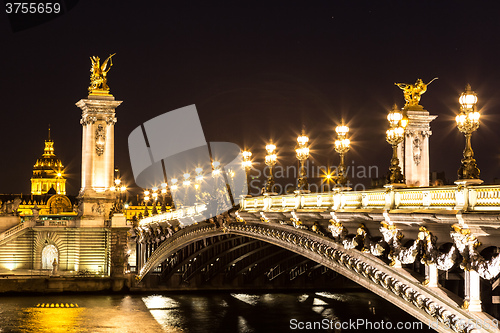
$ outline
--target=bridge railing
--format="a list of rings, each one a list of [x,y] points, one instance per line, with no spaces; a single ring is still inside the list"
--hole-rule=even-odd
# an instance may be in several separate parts
[[[194,217],[199,215],[203,213],[208,207],[204,204],[197,204],[194,206],[184,207],[168,212],[160,214],[155,215],[141,219],[140,224],[145,225],[152,223],[158,223],[165,222],[187,218]]]
[[[242,198],[240,202],[242,211],[290,211],[299,209],[312,210],[361,210],[365,209],[410,210],[426,209],[476,211],[500,211],[500,185],[476,185],[470,186],[415,187],[411,188],[388,188],[360,191],[337,191],[321,193],[308,193],[267,196],[247,197]],[[185,207],[169,212],[141,219],[141,225],[178,220],[201,214],[207,208],[202,203],[192,207]]]
[[[362,191],[337,191],[321,193],[293,194],[269,196],[246,197],[241,200],[241,211],[288,211],[296,209],[330,209],[335,210],[370,209],[430,209],[476,211],[500,211],[500,185],[476,185],[474,186],[454,186],[432,187],[398,188],[387,188]]]
[[[471,188],[469,191],[469,204],[474,210],[479,211],[494,211],[499,210],[500,204],[500,188],[497,184],[493,186],[484,186]]]

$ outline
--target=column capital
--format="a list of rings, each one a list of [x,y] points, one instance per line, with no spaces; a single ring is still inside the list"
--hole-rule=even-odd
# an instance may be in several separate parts
[[[89,99],[82,99],[75,104],[78,107],[82,110],[82,114],[101,114],[105,115],[114,114],[115,110],[123,101],[117,101],[111,96],[106,97],[102,96],[89,96]]]

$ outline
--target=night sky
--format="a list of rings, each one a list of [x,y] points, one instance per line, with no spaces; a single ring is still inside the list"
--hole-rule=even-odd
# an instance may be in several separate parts
[[[449,182],[456,179],[465,139],[456,127],[454,118],[459,109],[458,98],[468,82],[478,95],[478,107],[482,113],[481,126],[473,135],[472,142],[482,179],[489,184],[500,175],[499,131],[500,127],[500,29],[498,5],[451,1],[386,2],[330,1],[277,2],[237,1],[228,2],[206,1],[165,1],[159,2],[91,1],[83,0],[65,14],[51,21],[29,29],[13,32],[6,15],[0,14],[1,53],[0,132],[2,147],[0,193],[29,193],[33,164],[42,153],[50,122],[56,153],[66,166],[69,194],[76,194],[80,188],[81,140],[80,110],[74,104],[88,95],[90,56],[97,55],[104,59],[111,53],[116,53],[108,79],[112,94],[124,103],[116,109],[118,121],[115,127],[115,162],[128,186],[134,186],[128,152],[128,135],[136,127],[155,116],[187,105],[196,104],[207,141],[230,141],[253,151],[255,162],[263,162],[265,145],[271,138],[277,143],[279,164],[287,166],[296,163],[294,156],[295,141],[303,125],[311,139],[312,157],[317,165],[337,165],[339,156],[333,150],[334,128],[343,118],[350,125],[352,148],[346,159],[347,165],[378,166],[381,177],[388,168],[392,148],[385,142],[386,116],[393,103],[404,106],[403,93],[393,82],[414,83],[418,77],[426,82],[438,76],[422,97],[421,104],[438,118],[431,123],[430,156],[431,171],[444,171]],[[353,181],[369,184],[368,178]]]

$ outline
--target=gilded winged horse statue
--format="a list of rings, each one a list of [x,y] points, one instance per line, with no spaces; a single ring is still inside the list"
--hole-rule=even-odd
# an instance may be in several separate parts
[[[438,78],[436,77],[426,84],[420,79],[417,79],[416,84],[398,83],[394,84],[403,90],[406,103],[405,106],[406,108],[413,107],[421,107],[419,104],[421,95],[425,93],[428,85]]]
[[[107,84],[107,74],[112,66],[112,57],[117,53],[113,53],[100,65],[100,57],[94,56],[90,57],[92,64],[90,71],[91,72],[90,79],[89,93],[103,93],[107,94],[109,91],[109,87]]]

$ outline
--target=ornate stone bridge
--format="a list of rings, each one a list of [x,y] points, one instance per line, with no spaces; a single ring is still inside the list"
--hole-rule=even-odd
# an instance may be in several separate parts
[[[242,198],[240,209],[190,226],[191,216],[203,214],[203,205],[144,219],[136,230],[138,245],[138,281],[158,267],[176,269],[181,266],[171,264],[179,251],[191,246],[191,253],[201,252],[209,244],[200,242],[223,235],[232,235],[273,245],[311,260],[344,276],[395,304],[426,324],[440,320],[439,331],[471,332],[475,331],[499,332],[496,321],[486,310],[497,316],[500,261],[498,242],[500,222],[500,186],[448,186],[440,187],[395,189],[391,188],[357,192],[339,191],[327,193],[252,197]],[[191,271],[209,271],[212,263],[205,261]],[[234,257],[223,266],[228,269],[240,260]],[[192,255],[181,263],[191,265],[197,256]],[[238,252],[241,258],[249,253]]]

